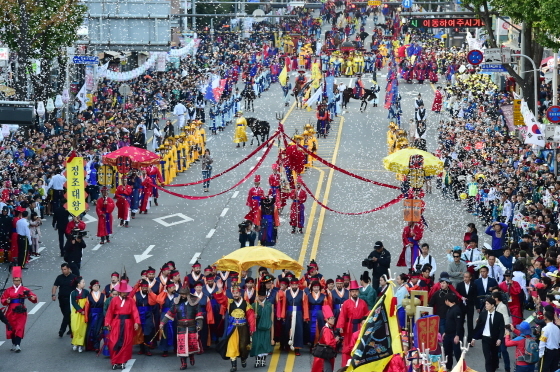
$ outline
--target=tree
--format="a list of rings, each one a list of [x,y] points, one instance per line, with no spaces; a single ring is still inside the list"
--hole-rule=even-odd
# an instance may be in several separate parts
[[[499,48],[495,35],[495,31],[492,26],[492,15],[509,16],[515,24],[523,22],[523,27],[520,31],[525,39],[524,48],[521,52],[533,59],[538,69],[543,56],[544,47],[553,47],[558,48],[559,44],[556,40],[560,32],[554,24],[560,15],[560,11],[557,0],[468,0],[462,4],[467,9],[475,13],[484,21],[487,34],[487,42],[491,48]],[[523,91],[523,95],[529,106],[535,113],[534,100],[534,73],[518,74],[510,64],[504,64],[507,71],[516,81]],[[531,67],[524,70],[532,70]]]
[[[51,63],[53,59],[61,54],[61,48],[70,46],[78,39],[77,30],[82,25],[87,7],[76,0],[3,0],[0,9],[0,39],[13,51],[17,53],[17,59],[18,67],[16,79],[16,96],[20,99],[25,99],[27,95],[27,73],[31,70],[31,59],[39,59],[42,73],[37,77],[31,75],[37,99],[43,100],[50,95],[50,79]]]

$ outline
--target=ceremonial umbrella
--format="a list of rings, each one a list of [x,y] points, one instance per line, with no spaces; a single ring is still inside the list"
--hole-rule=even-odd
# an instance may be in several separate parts
[[[117,158],[122,156],[131,158],[131,164],[133,168],[141,168],[150,165],[159,163],[160,159],[159,155],[147,150],[131,146],[127,146],[119,149],[108,154],[103,156],[102,163],[113,166],[117,166]]]
[[[385,169],[400,174],[409,174],[409,163],[411,155],[422,155],[424,159],[423,162],[423,168],[426,176],[433,176],[442,172],[443,168],[444,162],[435,156],[427,152],[414,148],[405,148],[394,153],[384,158],[383,163]]]
[[[262,266],[270,269],[277,270],[283,269],[293,271],[297,273],[301,272],[304,268],[298,262],[279,250],[273,248],[262,246],[251,246],[239,249],[219,259],[214,265],[218,270],[225,271],[233,271],[238,272],[245,271],[254,266]]]
[[[341,44],[340,49],[342,52],[353,51],[356,49],[355,44],[350,41],[346,40],[348,41],[345,41]]]

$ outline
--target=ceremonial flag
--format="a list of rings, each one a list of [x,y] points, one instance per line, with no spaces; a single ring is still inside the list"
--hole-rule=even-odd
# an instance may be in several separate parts
[[[323,92],[323,88],[321,87],[307,100],[306,105],[306,106],[310,107],[311,106],[315,103],[319,101]]]
[[[278,77],[279,82],[281,85],[282,86],[286,86],[288,73],[286,63],[283,68]]]
[[[218,102],[215,100],[211,82],[208,82],[204,88],[204,98],[214,103]]]
[[[331,75],[326,77],[326,92],[329,102],[331,102],[334,98],[334,80],[335,80],[334,76]]]
[[[394,355],[398,355],[402,353],[402,347],[396,313],[396,299],[393,295],[393,285],[390,284],[385,293],[377,302],[362,327],[356,344],[352,352],[352,361],[346,372],[354,371],[360,372],[383,371],[387,365],[392,360]]]
[[[85,188],[84,184],[85,180],[84,175],[84,163],[82,157],[71,156],[67,160],[66,168],[67,186],[67,205],[66,205],[68,212],[74,216],[80,216],[86,209],[87,204],[85,202]]]
[[[322,78],[322,76],[319,68],[319,64],[318,62],[314,62],[312,65],[312,70],[311,79],[313,80],[312,85],[313,88],[316,89],[320,86],[320,82]]]

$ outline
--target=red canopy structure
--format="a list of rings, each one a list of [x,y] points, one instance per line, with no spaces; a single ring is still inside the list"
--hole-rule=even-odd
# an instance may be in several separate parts
[[[103,163],[113,166],[117,166],[117,158],[122,156],[129,157],[131,160],[133,168],[140,168],[145,167],[152,164],[158,164],[160,160],[159,155],[147,150],[131,146],[126,146],[128,147],[123,147],[104,156],[103,157]]]

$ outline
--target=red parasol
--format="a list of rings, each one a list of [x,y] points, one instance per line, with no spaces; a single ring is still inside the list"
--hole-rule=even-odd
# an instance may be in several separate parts
[[[119,149],[108,154],[103,157],[103,163],[109,165],[113,166],[117,166],[117,158],[123,156],[131,158],[133,168],[140,168],[145,167],[152,164],[158,164],[160,160],[159,155],[147,150],[131,146],[127,146]]]

